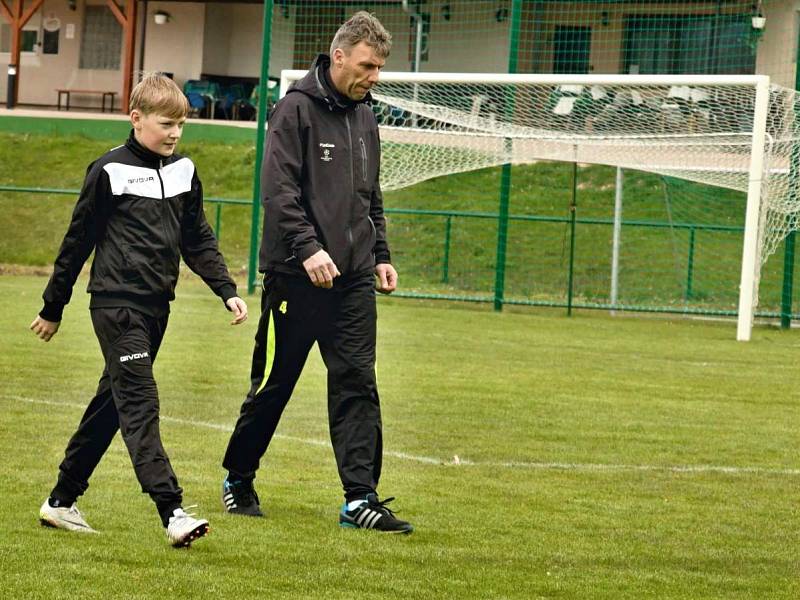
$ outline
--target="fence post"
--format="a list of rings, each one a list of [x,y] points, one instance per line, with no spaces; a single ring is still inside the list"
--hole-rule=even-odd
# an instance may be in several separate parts
[[[504,284],[505,276],[509,205],[511,178],[511,163],[506,163],[502,166],[498,224],[495,275],[494,308],[497,312],[502,310],[504,298]],[[516,73],[518,57],[520,28],[522,13],[522,0],[512,0],[510,31],[508,73]],[[513,94],[507,104],[507,115],[509,120],[513,120],[514,106]],[[513,141],[506,137],[505,146],[507,154],[511,154],[513,147]]]
[[[218,241],[220,240],[221,232],[221,213],[222,203],[216,203],[215,226],[215,235]]]
[[[781,311],[781,328],[788,329],[791,324],[795,244],[795,232],[791,231],[786,239],[784,250],[784,275],[782,288]],[[798,184],[798,178],[800,166],[800,148],[796,142],[792,148],[790,163],[789,184],[789,193],[797,198]],[[797,129],[797,123],[800,118],[800,110],[795,99],[793,106],[794,128]],[[796,61],[795,84],[795,90],[800,90],[800,63]],[[800,61],[800,46],[797,46],[796,59]],[[800,32],[798,32],[798,42],[800,45]]]
[[[504,300],[504,287],[508,230],[509,218],[509,211],[511,176],[511,165],[507,163],[502,166],[501,179],[500,199],[498,216],[497,246],[495,272],[494,309],[501,312]]]
[[[690,230],[689,244],[688,255],[687,276],[685,296],[685,300],[689,300],[692,296],[693,274],[693,266],[695,246],[695,229],[693,226]]]
[[[249,294],[253,294],[255,289],[257,265],[261,199],[260,180],[267,113],[268,86],[272,17],[273,6],[274,0],[264,0],[262,42],[261,73],[259,83],[259,94],[256,143],[256,156],[254,170],[253,199],[251,222],[250,248],[247,279],[248,283],[247,289]]]
[[[791,326],[794,265],[795,245],[795,236],[796,232],[792,231],[788,235],[785,241],[784,262],[784,273],[782,289],[781,312],[781,328],[787,329]]]
[[[621,243],[621,232],[623,208],[624,184],[623,169],[618,166],[616,170],[615,189],[615,202],[613,222],[612,241],[611,287],[610,292],[610,302],[613,308],[618,304],[619,281],[619,266]],[[612,308],[611,315],[616,314]]]
[[[570,216],[570,247],[569,251],[568,284],[567,315],[571,317],[573,294],[574,255],[575,251],[575,234],[577,203],[577,162],[573,162],[572,185],[572,193],[571,202],[569,206]]]
[[[445,229],[445,237],[443,261],[442,280],[443,283],[447,283],[449,278],[449,255],[450,251],[451,229],[452,215],[448,215],[446,218]]]

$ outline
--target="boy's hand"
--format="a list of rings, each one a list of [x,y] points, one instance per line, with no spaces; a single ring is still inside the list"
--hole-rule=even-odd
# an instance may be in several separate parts
[[[236,325],[246,321],[248,314],[247,304],[239,297],[234,297],[227,300],[226,304],[234,315],[234,319],[231,321],[231,325]]]
[[[386,263],[382,263],[375,266],[375,272],[378,279],[377,285],[376,287],[377,291],[383,294],[390,294],[397,289],[398,276],[396,271],[391,264]]]
[[[37,316],[31,324],[30,329],[41,339],[46,342],[47,342],[55,335],[59,328],[61,322],[54,322],[46,320],[39,316]]]

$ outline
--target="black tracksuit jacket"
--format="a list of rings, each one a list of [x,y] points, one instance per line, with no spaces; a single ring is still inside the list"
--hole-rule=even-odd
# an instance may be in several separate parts
[[[379,184],[380,144],[377,122],[369,104],[370,95],[360,102],[348,101],[332,91],[325,73],[331,64],[328,55],[318,55],[305,78],[296,82],[284,97],[275,106],[271,115],[262,174],[262,203],[264,207],[264,230],[260,254],[260,271],[307,276],[301,263],[321,249],[326,250],[344,277],[372,271],[377,263],[390,263],[390,254],[387,242],[382,195]]]
[[[191,159],[175,154],[167,158],[153,153],[137,142],[132,133],[125,144],[110,151],[90,165],[68,229],[55,262],[54,270],[43,295],[44,303],[40,316],[48,321],[61,321],[64,307],[70,300],[74,284],[91,251],[95,251],[88,288],[92,307],[130,306],[159,315],[168,311],[168,304],[174,297],[181,257],[224,302],[238,294],[219,250],[216,239],[204,216],[202,186]]]

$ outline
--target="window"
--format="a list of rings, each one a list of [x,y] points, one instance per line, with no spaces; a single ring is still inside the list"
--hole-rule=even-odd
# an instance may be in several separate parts
[[[85,11],[81,41],[79,69],[93,69],[116,70],[120,68],[120,59],[122,44],[122,27],[109,9],[105,6],[94,6],[86,5]]]
[[[35,52],[38,39],[38,29],[22,29],[20,43],[22,52]],[[8,23],[0,23],[0,52],[9,53],[11,50],[11,45],[12,39],[11,28]]]
[[[755,49],[749,15],[639,15],[626,17],[625,26],[624,59],[624,73],[636,72],[644,74],[752,74],[755,70]]]

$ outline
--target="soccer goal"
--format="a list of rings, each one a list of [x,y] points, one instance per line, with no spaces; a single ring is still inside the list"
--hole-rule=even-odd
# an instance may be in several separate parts
[[[539,75],[385,72],[373,92],[384,150],[381,179],[384,189],[398,189],[433,177],[504,164],[525,164],[544,160],[618,166],[740,191],[747,195],[739,295],[737,340],[750,339],[762,265],[790,231],[798,228],[800,205],[797,192],[800,161],[797,149],[798,112],[795,91],[770,84],[768,76],[674,75]],[[305,71],[282,72],[281,96]]]

